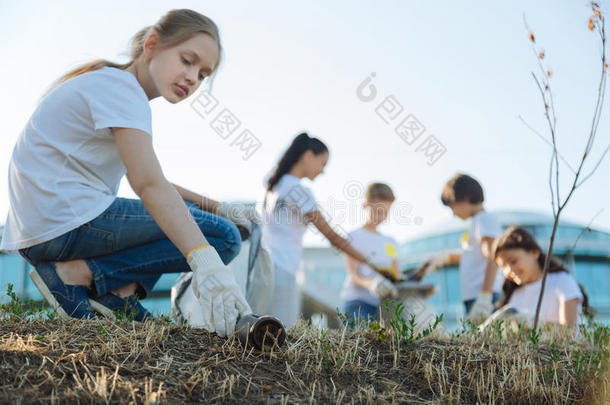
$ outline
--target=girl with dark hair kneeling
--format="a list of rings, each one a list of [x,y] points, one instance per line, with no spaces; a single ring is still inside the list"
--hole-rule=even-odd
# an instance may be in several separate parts
[[[494,254],[497,265],[502,268],[506,278],[503,284],[503,290],[504,296],[501,304],[514,308],[522,314],[533,319],[535,312],[541,288],[545,255],[533,236],[521,227],[510,227],[496,242]],[[578,325],[581,308],[586,315],[588,311],[588,300],[584,291],[574,278],[557,258],[551,257],[540,313],[541,322],[572,326]]]

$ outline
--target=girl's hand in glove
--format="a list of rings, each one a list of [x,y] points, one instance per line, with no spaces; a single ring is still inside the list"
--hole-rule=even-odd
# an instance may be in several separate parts
[[[492,314],[484,323],[478,327],[482,331],[491,325],[500,320],[504,321],[503,324],[505,328],[502,335],[505,336],[507,329],[517,333],[519,332],[519,328],[524,326],[528,328],[533,327],[534,319],[534,314],[529,312],[521,312],[509,305],[505,305]]]
[[[492,314],[494,308],[492,302],[492,294],[487,292],[481,292],[480,294],[473,304],[469,313],[467,319],[475,323],[480,324]]]
[[[231,221],[235,224],[244,228],[251,234],[251,222],[254,222],[260,225],[261,221],[260,215],[256,211],[255,207],[246,207],[242,204],[225,202],[220,202],[217,207],[214,213]]]
[[[390,281],[384,278],[380,277],[375,277],[370,281],[368,288],[371,293],[378,297],[382,299],[389,297],[394,298],[398,298],[398,291]]]
[[[231,270],[223,263],[215,249],[211,245],[191,251],[187,257],[187,261],[194,274],[191,284],[195,295],[200,303],[203,316],[204,328],[210,332],[215,332],[220,336],[227,336],[233,333],[239,315],[245,315],[252,312],[251,308],[241,293]]]

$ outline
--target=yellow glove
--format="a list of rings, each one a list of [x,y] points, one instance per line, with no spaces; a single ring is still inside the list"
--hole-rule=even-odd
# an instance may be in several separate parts
[[[386,278],[394,282],[400,281],[401,279],[400,275],[397,270],[394,266],[388,267],[382,266],[378,264],[371,263],[367,263],[368,266],[378,273],[382,275]]]
[[[397,271],[395,267],[389,267],[391,268],[382,269],[382,275],[384,275],[384,277],[388,278],[395,282],[401,280],[401,278]]]

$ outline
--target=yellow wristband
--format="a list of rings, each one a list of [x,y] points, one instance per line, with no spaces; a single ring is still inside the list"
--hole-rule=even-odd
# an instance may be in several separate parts
[[[194,252],[201,249],[208,248],[212,248],[212,246],[210,245],[206,245],[204,246],[203,246],[193,249],[186,255],[186,259],[188,260],[188,257]]]

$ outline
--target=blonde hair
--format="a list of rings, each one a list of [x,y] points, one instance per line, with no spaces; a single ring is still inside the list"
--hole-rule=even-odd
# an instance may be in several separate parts
[[[167,12],[155,25],[146,27],[137,32],[131,39],[130,61],[124,64],[119,64],[103,59],[98,59],[80,66],[70,71],[64,75],[55,83],[54,87],[70,79],[85,73],[97,70],[106,67],[112,67],[124,70],[133,64],[143,53],[144,43],[150,33],[157,33],[159,40],[159,46],[162,48],[167,48],[178,44],[189,39],[198,33],[204,33],[209,35],[217,41],[220,56],[222,50],[218,29],[215,23],[209,18],[195,11],[188,9],[175,9]],[[220,62],[220,58],[214,69],[215,72]]]
[[[387,184],[381,183],[371,183],[367,188],[365,196],[365,202],[371,202],[377,200],[393,202],[396,199],[392,190]]]

